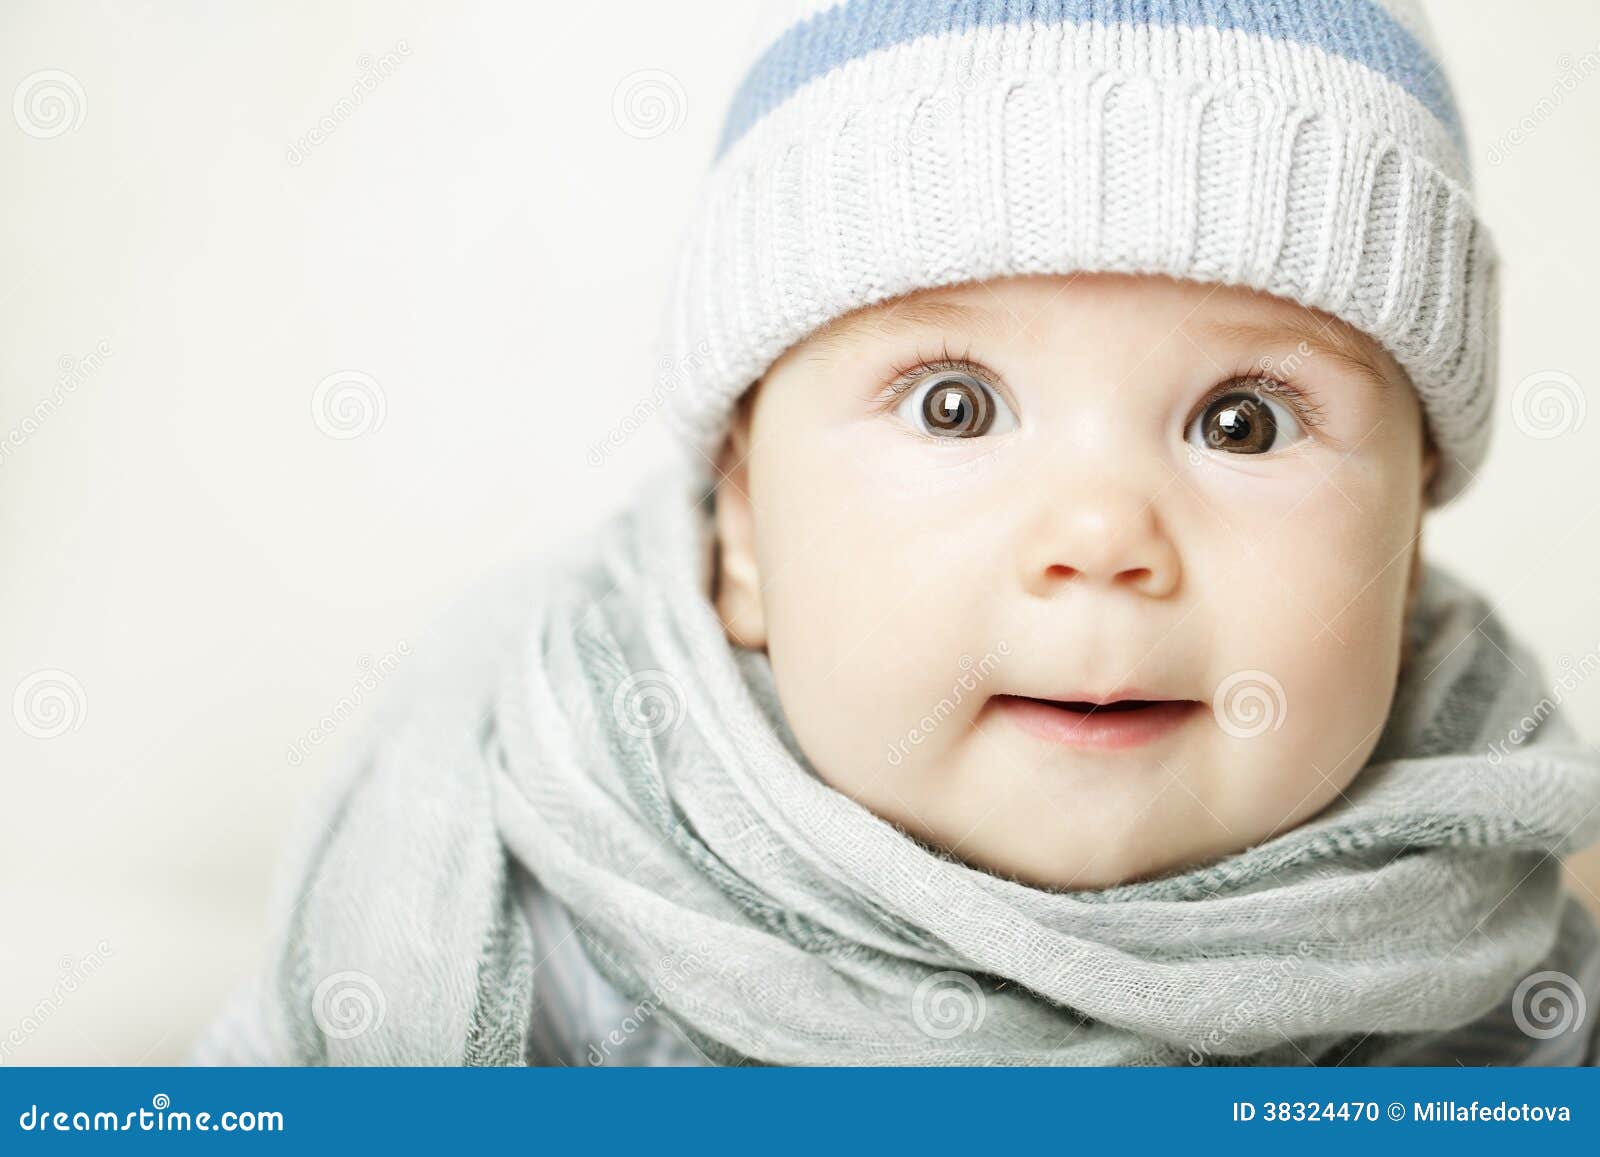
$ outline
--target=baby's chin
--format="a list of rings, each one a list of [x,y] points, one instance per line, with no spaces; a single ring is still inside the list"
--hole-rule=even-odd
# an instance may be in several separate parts
[[[1003,846],[980,848],[965,840],[958,845],[910,833],[927,847],[978,870],[1037,889],[1060,892],[1101,890],[1179,875],[1221,861],[1245,847],[1223,847],[1207,850],[1189,850],[1179,854],[1135,847],[1077,849],[1075,854],[1049,853]]]
[[[1156,753],[1076,753],[1070,762],[1030,762],[991,736],[984,743],[929,754],[875,774],[834,776],[824,764],[813,764],[824,781],[931,849],[974,868],[1036,888],[1053,891],[1099,890],[1175,876],[1217,863],[1304,823],[1339,798],[1343,781],[1287,774],[1285,769],[1305,765],[1292,749],[1256,741],[1258,749],[1242,753],[1200,738]]]
[[[1085,859],[1059,859],[1050,861],[1025,857],[1004,856],[994,859],[979,856],[961,857],[969,866],[1038,889],[1050,891],[1099,891],[1125,885],[1147,882],[1178,875],[1221,861],[1243,848],[1232,848],[1208,853],[1193,852],[1180,856],[1152,856],[1122,855],[1112,858],[1096,856]]]

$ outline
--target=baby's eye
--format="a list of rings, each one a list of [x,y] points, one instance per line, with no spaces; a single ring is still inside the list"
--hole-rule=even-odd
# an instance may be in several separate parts
[[[1015,417],[995,390],[971,373],[954,370],[941,370],[929,374],[922,380],[906,388],[906,395],[894,409],[918,431],[935,437],[972,438],[991,432],[1003,433],[1016,426]]]
[[[1261,454],[1283,448],[1306,435],[1293,407],[1256,389],[1237,387],[1208,402],[1193,421],[1187,441],[1191,444],[1237,454]]]

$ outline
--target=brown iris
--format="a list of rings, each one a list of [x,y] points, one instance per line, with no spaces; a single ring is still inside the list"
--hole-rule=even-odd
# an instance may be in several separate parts
[[[994,411],[986,388],[970,375],[956,372],[946,372],[938,375],[925,391],[920,404],[921,416],[928,430],[938,435],[966,437],[984,434],[993,422]]]
[[[1270,451],[1276,438],[1277,424],[1268,405],[1255,394],[1240,391],[1212,401],[1201,416],[1201,430],[1207,444],[1234,453],[1257,454]]]

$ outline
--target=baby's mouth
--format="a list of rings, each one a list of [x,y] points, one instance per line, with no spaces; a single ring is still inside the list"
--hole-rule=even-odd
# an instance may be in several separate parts
[[[1172,701],[1162,700],[1129,699],[1106,703],[1097,703],[1090,701],[1069,701],[1035,700],[1037,702],[1047,703],[1083,713],[1089,713],[1093,711],[1118,711],[1142,709],[1157,704]]]
[[[1049,742],[1083,748],[1114,750],[1143,745],[1168,735],[1197,716],[1205,705],[1197,700],[1118,698],[1102,701],[1074,699],[1054,700],[1004,694],[991,698],[992,708],[1027,732]]]

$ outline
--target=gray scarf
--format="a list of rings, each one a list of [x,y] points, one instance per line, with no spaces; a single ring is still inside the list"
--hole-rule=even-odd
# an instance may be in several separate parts
[[[584,550],[475,614],[494,642],[447,667],[418,647],[435,677],[382,720],[319,805],[284,884],[281,947],[268,998],[272,1030],[297,1063],[520,1064],[542,956],[516,898],[526,872],[570,910],[586,954],[624,994],[655,1009],[716,1062],[790,1064],[1223,1064],[1388,1063],[1508,1008],[1514,988],[1561,945],[1595,946],[1593,924],[1561,886],[1560,856],[1600,839],[1600,759],[1553,713],[1536,665],[1480,597],[1429,564],[1409,631],[1412,652],[1378,750],[1343,798],[1295,829],[1207,866],[1094,892],[1043,891],[972,868],[929,849],[818,779],[785,724],[765,655],[729,646],[708,598],[710,530],[699,477],[665,471]]]

